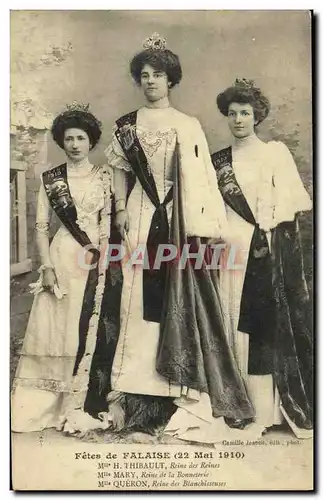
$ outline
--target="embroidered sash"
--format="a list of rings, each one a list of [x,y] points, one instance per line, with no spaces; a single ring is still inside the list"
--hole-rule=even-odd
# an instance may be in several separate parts
[[[173,188],[170,188],[164,200],[160,201],[155,181],[152,173],[149,168],[147,159],[136,133],[137,110],[118,119],[116,123],[118,127],[115,133],[118,140],[131,166],[133,172],[153,205],[155,209],[151,222],[146,246],[148,253],[149,269],[143,269],[143,316],[144,320],[160,323],[165,291],[166,277],[166,263],[162,263],[159,269],[153,269],[154,261],[159,245],[168,243],[169,239],[169,225],[167,216],[166,205],[173,199]]]
[[[254,226],[254,230],[250,246],[247,266],[242,293],[238,330],[249,334],[249,363],[248,370],[250,374],[268,374],[273,372],[273,343],[275,327],[275,305],[272,282],[272,264],[266,232],[259,227],[235,176],[232,166],[232,150],[230,146],[212,155],[212,160],[217,174],[219,188],[225,202],[230,207],[245,220]]]
[[[47,171],[42,174],[43,184],[51,206],[61,221],[75,239],[81,246],[85,247],[89,244],[89,250],[92,254],[91,260],[90,264],[95,264],[99,261],[100,255],[99,249],[93,248],[91,241],[86,233],[77,225],[77,211],[72,197],[70,191],[67,178],[67,166],[66,163]],[[79,344],[73,373],[74,377],[77,373],[80,362],[84,354],[86,342],[86,337],[88,330],[91,317],[93,312],[95,292],[98,280],[98,266],[90,270],[88,276],[83,301],[79,324]]]
[[[91,241],[86,233],[81,229],[77,223],[77,211],[72,197],[70,191],[67,178],[67,166],[66,163],[47,171],[42,174],[44,187],[51,206],[61,221],[79,244],[83,246],[92,245]],[[91,250],[94,255],[99,253],[94,248]]]

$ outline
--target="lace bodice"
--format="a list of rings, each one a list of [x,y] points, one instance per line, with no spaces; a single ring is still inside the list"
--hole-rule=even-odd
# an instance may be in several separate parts
[[[153,109],[141,108],[137,113],[136,130],[138,138],[143,149],[150,169],[154,176],[160,200],[164,198],[173,183],[173,157],[177,146],[178,150],[178,158],[181,174],[181,189],[183,198],[185,226],[187,235],[214,238],[222,237],[226,233],[227,223],[224,204],[218,189],[215,170],[213,168],[205,135],[198,120],[172,108],[160,109]],[[110,167],[130,171],[131,167],[115,135],[116,127],[113,132],[112,140],[105,152]]]
[[[87,162],[79,167],[67,166],[67,176],[70,192],[74,202],[78,216],[77,221],[80,228],[86,232],[93,243],[98,243],[99,239],[103,239],[109,236],[111,201],[111,172],[105,167],[94,166]],[[41,179],[40,191],[39,189],[36,222],[36,231],[47,236],[52,213],[52,210]],[[48,260],[46,256],[42,256],[44,261]],[[107,173],[103,174],[104,169]],[[62,227],[63,231],[66,228]]]
[[[148,167],[153,174],[158,192],[161,197],[165,197],[169,188],[173,183],[172,159],[176,143],[176,125],[172,111],[172,108],[160,109],[150,109],[142,108],[138,113],[136,132],[141,145],[145,153],[148,163]],[[106,150],[107,159],[110,166],[128,171],[132,170],[128,162],[118,141],[113,133],[112,142]]]
[[[104,207],[104,190],[99,167],[91,167],[90,169],[80,173],[69,168],[68,169],[68,180],[71,194],[77,209],[80,208],[90,214],[95,214]]]
[[[137,134],[140,142],[146,154],[148,162],[148,167],[151,171],[154,177],[157,189],[164,199],[166,195],[167,189],[173,183],[172,157],[175,149],[176,139],[176,132],[174,128],[152,131],[140,126],[137,130]]]

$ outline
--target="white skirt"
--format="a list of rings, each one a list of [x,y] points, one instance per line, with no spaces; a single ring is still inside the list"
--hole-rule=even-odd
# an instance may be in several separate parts
[[[35,296],[29,319],[15,378],[13,383],[11,413],[12,417],[11,424],[12,430],[16,432],[38,431],[50,427],[62,428],[72,398],[71,394],[73,373],[79,341],[79,323],[88,271],[81,268],[78,262],[78,257],[81,247],[63,225],[56,234],[50,247],[50,256],[56,272],[59,288],[64,294],[63,299],[57,299],[53,294],[43,291]],[[79,415],[82,426],[89,427],[94,419],[82,411]]]

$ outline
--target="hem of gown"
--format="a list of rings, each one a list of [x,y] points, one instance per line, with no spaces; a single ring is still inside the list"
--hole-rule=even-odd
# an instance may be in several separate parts
[[[314,437],[314,433],[313,429],[303,429],[297,426],[290,418],[286,412],[282,405],[281,404],[280,409],[284,418],[292,431],[297,438],[298,439],[311,439]]]
[[[177,395],[173,395],[170,389],[166,394],[166,391],[158,391],[156,390],[154,391],[150,389],[142,389],[138,390],[138,388],[134,389],[133,387],[127,385],[121,384],[115,383],[117,384],[112,384],[112,391],[122,392],[123,393],[127,393],[140,396],[164,397],[167,398],[174,398],[178,397]],[[178,392],[179,396],[180,394],[180,389]]]
[[[52,391],[36,388],[19,386],[12,394],[11,417],[11,431],[17,433],[39,432],[52,428],[67,434],[85,433],[90,430],[107,430],[111,425],[111,421],[108,417],[108,412],[103,412],[99,413],[99,418],[93,418],[90,414],[79,408],[73,408],[73,399],[69,400],[71,393],[61,392],[57,393]],[[37,404],[32,404],[33,399]]]
[[[11,430],[20,433],[26,432],[43,431],[44,429],[56,427],[56,423],[59,415],[59,410],[62,404],[63,398],[63,393],[59,392],[54,392],[49,390],[36,388],[28,386],[17,386],[12,390],[11,401]]]
[[[43,379],[38,379],[20,378],[14,378],[12,389],[13,395],[17,389],[22,388],[26,388],[33,389],[39,391],[45,391],[53,394],[57,396],[61,394],[69,394],[73,392],[71,388],[70,389],[70,384],[66,384],[66,382],[59,381],[55,380]]]
[[[255,440],[260,439],[266,427],[256,423],[252,423],[242,430],[230,427],[225,422],[224,417],[212,418],[212,421],[207,421],[197,416],[192,414],[185,409],[179,407],[176,412],[170,420],[164,430],[165,434],[170,435],[184,441],[188,441],[209,444],[216,444],[225,440],[246,439]]]

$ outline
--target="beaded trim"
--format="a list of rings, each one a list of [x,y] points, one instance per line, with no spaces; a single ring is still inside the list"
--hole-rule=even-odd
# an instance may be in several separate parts
[[[49,231],[49,223],[47,222],[36,222],[35,226],[35,230],[36,232],[41,233],[48,235]]]

